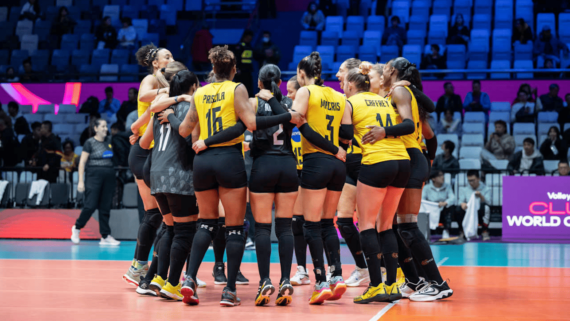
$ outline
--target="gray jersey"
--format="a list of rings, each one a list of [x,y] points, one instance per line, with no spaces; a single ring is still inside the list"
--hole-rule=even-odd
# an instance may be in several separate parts
[[[154,146],[152,154],[151,172],[151,193],[169,193],[183,195],[194,195],[193,180],[193,158],[195,154],[192,148],[192,140],[191,135],[186,138],[182,138],[176,129],[173,129],[170,123],[161,124],[155,113],[153,121]],[[174,109],[174,114],[181,122],[185,118],[190,106],[190,102],[181,102],[170,107]]]

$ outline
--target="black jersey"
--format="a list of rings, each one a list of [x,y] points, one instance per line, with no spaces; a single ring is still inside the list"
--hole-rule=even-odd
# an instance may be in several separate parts
[[[261,130],[257,130],[253,132],[253,138],[250,146],[252,158],[266,154],[271,155],[290,155],[294,157],[291,141],[292,131],[294,124],[287,123]],[[273,111],[268,103],[261,99],[257,98],[257,105],[256,116],[270,116],[274,115]],[[280,104],[288,111],[292,106],[292,100],[287,97],[283,97]]]
[[[153,120],[153,132],[155,145],[152,152],[151,179],[151,193],[169,193],[183,195],[194,195],[193,180],[193,158],[195,154],[192,148],[192,140],[191,135],[186,138],[182,138],[176,129],[173,129],[170,123],[161,124],[156,113]],[[179,120],[183,121],[190,106],[190,102],[181,102],[172,106],[174,110],[174,114]]]

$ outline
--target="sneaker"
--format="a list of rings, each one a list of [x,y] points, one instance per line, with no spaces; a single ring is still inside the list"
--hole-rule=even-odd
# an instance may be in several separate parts
[[[160,292],[165,285],[166,281],[163,279],[158,275],[156,275],[152,280],[149,286],[149,288],[155,292],[157,296],[160,296]]]
[[[173,286],[168,281],[165,286],[160,290],[160,297],[170,300],[174,300],[179,301],[183,299],[181,292],[182,283],[181,285],[180,282],[177,286]]]
[[[101,238],[99,245],[105,245],[116,246],[120,245],[120,241],[118,241],[115,239],[110,235],[109,235],[105,238]]]
[[[483,233],[482,231],[482,240],[485,241],[489,241],[491,239],[488,231],[484,231]]]
[[[384,284],[386,295],[387,293],[387,302],[391,302],[402,299],[402,295],[399,288],[399,286],[396,282],[389,286],[385,285]]]
[[[199,303],[199,299],[196,290],[196,284],[192,278],[187,278],[184,282],[184,283],[180,291],[183,297],[182,301],[186,304],[191,305],[198,305]]]
[[[237,296],[236,292],[230,291],[229,287],[225,287],[223,291],[220,303],[220,305],[226,307],[230,307],[239,306],[241,303],[241,301]]]
[[[408,298],[412,295],[417,291],[428,285],[426,281],[421,278],[420,277],[420,281],[416,284],[415,284],[411,282],[406,279],[405,283],[401,284],[399,288],[402,296],[402,298]]]
[[[71,241],[75,244],[79,244],[80,242],[80,230],[78,229],[76,229],[75,225],[73,225],[71,231],[72,229]]]
[[[343,276],[333,276],[329,282],[331,291],[332,291],[332,296],[327,300],[339,300],[346,291],[347,287],[342,277]]]
[[[363,294],[353,299],[353,302],[357,304],[367,304],[371,302],[381,302],[379,301],[381,297],[386,295],[385,288],[383,283],[382,283],[375,287],[371,285],[368,286],[368,287]]]
[[[198,278],[196,278],[196,281],[198,285],[198,288],[205,288],[207,286],[206,282],[203,281]]]
[[[292,295],[294,292],[293,288],[289,279],[286,279],[281,282],[279,289],[279,292],[276,301],[276,305],[282,306],[286,306],[292,302]]]
[[[247,285],[249,284],[249,280],[243,276],[244,275],[240,272],[242,271],[238,271],[237,277],[236,280],[236,284],[239,285]]]
[[[444,229],[442,235],[442,239],[448,239],[450,236],[449,231],[446,229]]]
[[[447,298],[452,296],[453,291],[448,285],[446,280],[442,284],[438,284],[435,282],[431,282],[429,285],[424,287],[420,290],[411,295],[409,298],[412,301],[425,302],[438,300]]]
[[[255,244],[251,239],[251,238],[248,237],[245,244],[245,250],[254,250],[256,249]]]
[[[368,284],[370,280],[370,278],[369,273],[367,268],[362,268],[356,267],[356,269],[352,272],[350,276],[345,282],[347,287],[356,287],[361,285],[362,284]]]
[[[158,295],[154,291],[149,288],[150,283],[151,282],[145,279],[141,279],[141,280],[136,290],[137,293],[141,295],[157,296]]]
[[[296,274],[292,277],[290,281],[293,286],[305,285],[309,285],[311,282],[308,274],[303,266],[297,266],[297,270]]]
[[[327,282],[318,282],[315,286],[314,290],[310,299],[309,304],[314,305],[318,305],[322,304],[325,300],[329,299],[332,295],[332,291],[330,289],[329,283]]]
[[[271,282],[272,281],[268,278],[265,279],[261,281],[260,280],[260,284],[255,300],[255,305],[258,306],[262,306],[269,303],[270,301],[270,297],[275,291],[275,289]]]
[[[134,261],[133,265],[130,266],[128,270],[123,276],[123,280],[128,284],[135,285],[133,286],[138,286],[141,279],[145,277],[147,272],[148,272],[149,266],[148,264],[141,265],[138,261]]]
[[[398,286],[400,286],[406,282],[405,276],[401,268],[399,266],[397,270],[397,275],[396,277]]]
[[[221,263],[215,263],[213,270],[212,276],[214,277],[214,284],[219,285],[226,285],[227,283],[227,279],[225,273],[225,266],[223,262],[219,262]]]
[[[327,269],[326,279],[328,283],[329,281],[330,283],[330,281],[332,277],[332,271],[330,265]]]

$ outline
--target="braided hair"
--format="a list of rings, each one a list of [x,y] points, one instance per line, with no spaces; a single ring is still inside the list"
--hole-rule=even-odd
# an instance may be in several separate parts
[[[308,78],[315,78],[315,85],[322,85],[325,83],[321,77],[322,69],[322,65],[321,58],[319,52],[314,51],[308,56],[304,58],[300,61],[298,65],[298,69],[304,71]]]
[[[152,62],[158,58],[158,52],[165,48],[160,48],[151,43],[140,48],[136,53],[136,57],[138,64],[144,67],[148,67],[149,73],[153,73],[154,69]]]
[[[278,85],[281,77],[281,71],[276,65],[272,64],[268,64],[263,66],[259,72],[259,76],[258,77],[259,81],[263,84],[263,88],[270,90],[278,101],[281,102],[283,97],[282,93]]]
[[[418,90],[423,91],[421,76],[418,69],[416,68],[416,64],[409,62],[406,58],[402,57],[391,59],[387,64],[397,70],[398,74],[397,75],[397,80],[406,80],[410,82],[412,86],[416,87]],[[427,119],[428,113],[424,106],[418,103],[418,109],[420,118],[423,122],[423,120]]]

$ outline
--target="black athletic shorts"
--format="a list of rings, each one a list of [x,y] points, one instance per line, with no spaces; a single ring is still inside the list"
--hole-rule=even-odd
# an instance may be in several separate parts
[[[346,183],[351,185],[356,186],[358,179],[362,163],[362,154],[347,154],[345,166],[346,166]]]
[[[409,160],[392,160],[390,161],[386,161],[370,165],[362,165],[360,172],[359,181],[367,185],[378,188],[385,188],[389,186],[400,188],[406,188],[411,172]]]
[[[302,183],[302,170],[297,170],[298,183],[299,187]]]
[[[151,175],[152,157],[152,153],[153,149],[149,150],[149,154],[144,164],[143,169],[143,179],[148,188],[151,188]]]
[[[346,178],[346,169],[345,164],[334,156],[318,152],[303,155],[303,169],[301,186],[306,189],[319,190],[325,188],[332,191],[342,191]]]
[[[154,196],[158,204],[161,213],[171,214],[175,217],[185,217],[199,214],[198,206],[197,201],[195,195],[184,195],[168,193],[156,193],[152,196]]]
[[[218,188],[220,186],[226,188],[241,188],[247,186],[247,178],[242,151],[242,144],[240,143],[235,145],[226,147],[217,147],[209,148],[201,152],[194,158],[193,179],[195,191],[199,192]]]
[[[418,149],[414,148],[408,148],[407,151],[410,157],[411,174],[408,183],[405,187],[409,189],[422,189],[424,182],[428,179],[429,175],[428,163],[426,158],[422,152]]]
[[[297,192],[299,184],[296,167],[296,161],[293,155],[262,155],[254,159],[249,184],[249,188],[251,192],[258,193],[284,193]]]
[[[146,150],[140,147],[139,142],[140,138],[135,144],[131,146],[128,160],[129,164],[129,167],[135,178],[140,180],[144,178],[143,169],[146,160],[150,152],[149,150]]]

